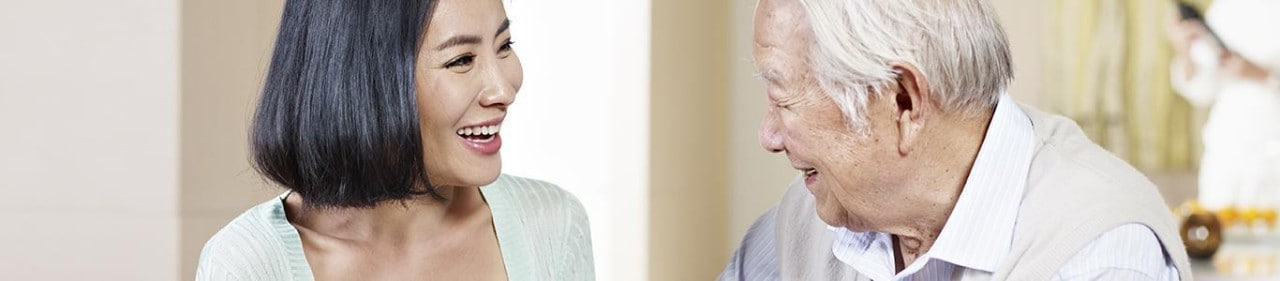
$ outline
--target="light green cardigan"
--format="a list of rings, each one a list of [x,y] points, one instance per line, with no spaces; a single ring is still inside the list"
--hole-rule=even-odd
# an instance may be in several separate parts
[[[550,183],[507,175],[502,175],[493,183],[480,189],[490,207],[499,244],[509,280],[594,280],[594,272],[588,220],[583,207],[571,194]],[[313,280],[313,274],[306,260],[298,232],[286,219],[281,197],[270,200],[248,210],[215,234],[205,245],[200,256],[196,280]]]

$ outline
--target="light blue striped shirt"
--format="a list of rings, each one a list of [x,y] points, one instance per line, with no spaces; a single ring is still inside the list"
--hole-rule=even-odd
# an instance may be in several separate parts
[[[854,232],[844,228],[828,227],[834,236],[831,253],[840,261],[873,280],[945,280],[962,277],[958,273],[970,274],[974,271],[990,276],[1011,249],[1015,225],[1035,147],[1035,135],[1031,120],[1008,95],[1003,95],[1000,100],[965,186],[942,231],[931,248],[900,272],[896,272],[890,234],[875,232]],[[1058,271],[1054,280],[1178,280],[1178,273],[1171,259],[1165,257],[1163,248],[1154,233],[1143,224],[1133,223],[1119,226],[1101,235],[1079,252]],[[719,280],[778,280],[777,256],[773,248],[773,221],[761,220],[750,229],[740,248],[722,274]],[[774,215],[772,209],[766,216]]]

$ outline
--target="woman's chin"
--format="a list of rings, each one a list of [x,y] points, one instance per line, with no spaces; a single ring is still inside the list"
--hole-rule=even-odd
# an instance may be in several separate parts
[[[474,186],[485,186],[491,184],[496,181],[500,174],[499,170],[496,169],[492,172],[483,174],[476,177],[476,181],[472,181]]]
[[[446,158],[447,160],[437,162],[433,165],[428,165],[428,174],[432,175],[432,183],[438,186],[482,186],[494,183],[501,173],[502,165],[502,159],[496,155],[481,156],[458,153]]]
[[[477,166],[474,170],[466,171],[458,177],[463,184],[461,186],[485,186],[491,184],[497,180],[501,173],[501,162],[496,162],[494,163],[485,163]]]

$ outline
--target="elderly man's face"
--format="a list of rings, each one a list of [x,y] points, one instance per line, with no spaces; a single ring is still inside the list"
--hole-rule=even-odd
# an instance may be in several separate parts
[[[812,36],[804,11],[797,0],[761,0],[757,5],[755,17],[755,41],[753,53],[757,68],[765,82],[770,104],[760,127],[759,136],[762,147],[771,152],[785,152],[793,167],[805,175],[805,184],[816,199],[818,216],[829,225],[847,227],[855,230],[866,229],[866,216],[884,210],[883,201],[877,199],[890,194],[891,172],[876,159],[890,159],[895,151],[892,144],[888,144],[875,134],[893,128],[879,126],[872,120],[871,135],[860,135],[847,124],[839,107],[816,84],[807,59]],[[890,117],[891,113],[869,110],[868,117]]]

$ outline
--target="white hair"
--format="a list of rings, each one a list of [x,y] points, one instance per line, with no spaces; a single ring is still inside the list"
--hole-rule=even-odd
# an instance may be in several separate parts
[[[883,93],[897,75],[889,64],[897,62],[911,65],[918,69],[944,110],[973,115],[993,108],[1013,77],[1008,42],[992,8],[986,0],[800,0],[808,16],[814,39],[810,49],[809,60],[818,83],[839,106],[850,125],[865,133],[868,92]]]

